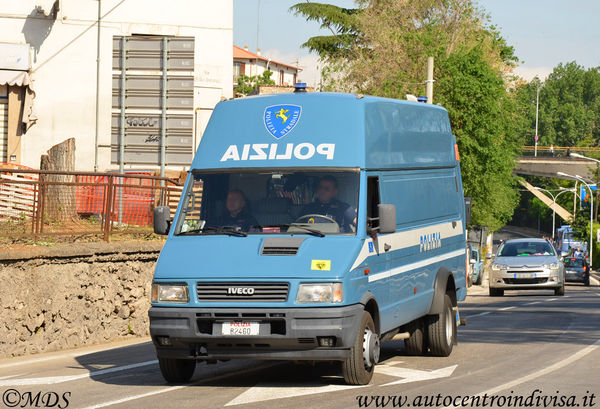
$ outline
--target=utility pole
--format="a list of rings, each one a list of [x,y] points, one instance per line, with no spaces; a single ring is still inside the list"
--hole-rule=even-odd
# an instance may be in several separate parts
[[[538,157],[537,156],[537,148],[539,136],[538,135],[538,118],[539,98],[539,94],[540,86],[539,81],[537,85],[536,100],[536,110],[535,131],[535,141],[534,156]]]
[[[96,84],[96,88],[95,125],[95,135],[94,158],[94,172],[98,172],[98,150],[99,128],[99,104],[100,82],[100,55],[101,33],[101,0],[97,0],[98,2],[97,32],[97,62],[96,66],[97,72]]]
[[[434,62],[434,57],[428,57],[427,60],[427,70],[426,91],[427,103],[429,104],[433,104],[433,86],[434,78],[433,80]]]

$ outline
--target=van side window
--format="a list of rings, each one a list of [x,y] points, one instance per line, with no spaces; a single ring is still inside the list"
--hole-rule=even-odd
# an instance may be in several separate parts
[[[369,232],[373,229],[379,226],[378,219],[378,204],[380,203],[379,176],[369,176],[367,179],[367,232]]]

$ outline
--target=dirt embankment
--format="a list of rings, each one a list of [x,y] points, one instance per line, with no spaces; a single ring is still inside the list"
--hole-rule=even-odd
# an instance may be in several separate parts
[[[22,250],[0,251],[0,296],[2,300],[0,311],[0,358],[63,349],[109,341],[126,337],[143,336],[148,334],[148,316],[150,290],[154,266],[163,243],[159,242],[120,243],[119,244],[91,243]]]

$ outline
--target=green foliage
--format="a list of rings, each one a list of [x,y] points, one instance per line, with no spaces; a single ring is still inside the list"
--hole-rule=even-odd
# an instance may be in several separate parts
[[[423,95],[425,90],[426,63],[428,55],[435,58],[435,102],[440,102],[448,111],[452,127],[458,141],[465,194],[473,198],[472,224],[487,225],[493,231],[504,225],[511,217],[518,200],[513,171],[522,142],[518,132],[524,127],[514,92],[509,91],[509,74],[517,61],[513,48],[506,43],[495,27],[486,25],[485,19],[472,0],[370,0],[358,2],[359,8],[352,10],[314,4],[297,4],[292,9],[307,19],[321,22],[322,27],[329,27],[334,35],[309,39],[304,45],[319,55],[326,64],[323,75],[326,90],[355,92],[391,98],[404,99],[407,93]]]
[[[539,131],[540,139],[538,143],[544,145],[569,146],[598,146],[600,142],[600,67],[585,69],[574,62],[559,64],[543,83],[536,79],[519,87],[518,92],[521,107],[527,107],[526,126],[523,130],[523,135],[528,135],[528,144],[533,144],[533,140],[535,125],[535,111],[536,89],[540,86],[539,111]]]
[[[275,83],[271,78],[273,73],[269,70],[265,70],[262,75],[258,76],[254,76],[240,75],[237,81],[237,85],[234,90],[236,94],[246,95],[250,93],[255,89],[263,85],[274,85]]]
[[[582,242],[589,241],[589,222],[590,220],[589,211],[582,211],[577,213],[575,219],[571,225],[571,227],[573,230],[573,235],[575,239]]]
[[[350,53],[357,41],[360,33],[358,17],[360,13],[360,9],[348,9],[328,4],[307,2],[293,5],[289,10],[297,16],[302,16],[308,21],[315,21],[320,23],[322,29],[329,29],[333,35],[312,37],[306,42],[302,46],[317,54],[324,59],[330,56],[337,56],[346,55]]]

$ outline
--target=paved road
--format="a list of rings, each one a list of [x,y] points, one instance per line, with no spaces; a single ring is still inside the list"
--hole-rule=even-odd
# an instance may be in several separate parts
[[[458,396],[471,396],[484,393],[515,398],[519,395],[540,397],[539,389],[553,400],[572,395],[582,407],[591,394],[600,395],[600,288],[596,281],[594,286],[568,285],[565,297],[556,297],[550,292],[508,292],[506,297],[489,298],[484,287],[471,287],[467,301],[460,305],[461,316],[467,318],[468,326],[459,328],[459,343],[449,358],[405,356],[402,341],[384,343],[382,358],[371,385],[364,387],[345,386],[333,365],[318,365],[314,367],[284,362],[254,361],[238,361],[198,366],[191,384],[182,386],[169,386],[162,380],[151,343],[119,344],[11,360],[0,361],[0,393],[14,403],[18,392],[27,398],[27,392],[56,392],[65,408],[64,394],[71,408],[103,407],[124,408],[220,408],[226,406],[234,408],[346,408],[359,407],[359,398],[375,396],[404,396],[411,400],[429,396],[450,396],[445,403],[458,404],[449,400]],[[443,399],[436,405],[434,399],[432,407],[443,407]],[[594,403],[600,403],[600,398],[595,397]]]

